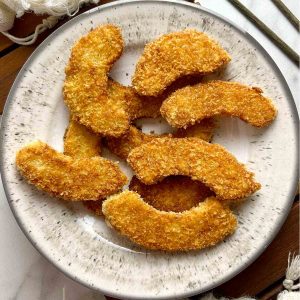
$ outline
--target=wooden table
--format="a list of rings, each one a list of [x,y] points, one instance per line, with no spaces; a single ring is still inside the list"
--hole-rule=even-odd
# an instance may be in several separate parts
[[[215,289],[215,293],[223,296],[232,297],[238,297],[242,295],[248,295],[255,296],[260,299],[273,299],[282,289],[282,282],[284,278],[287,265],[288,252],[299,253],[299,195],[295,199],[292,209],[283,227],[275,239],[258,259],[249,267],[231,280]],[[49,34],[68,19],[64,19],[54,28],[41,35],[36,43],[32,46],[20,46],[11,42],[11,41],[2,35],[0,35],[0,113],[2,114],[3,108],[9,91],[18,72],[30,55],[35,49]],[[40,23],[43,17],[30,14],[26,14],[21,19],[16,21],[14,28],[11,32],[17,36],[22,37],[32,33],[36,25]],[[84,11],[92,7],[91,6],[81,9]],[[106,0],[101,3],[111,2]]]

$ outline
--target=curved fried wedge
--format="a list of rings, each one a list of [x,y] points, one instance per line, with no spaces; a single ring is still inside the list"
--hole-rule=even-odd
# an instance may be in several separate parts
[[[126,104],[128,112],[132,121],[141,118],[156,118],[160,116],[160,108],[163,102],[170,94],[179,89],[185,86],[194,84],[199,83],[201,77],[197,76],[184,76],[173,82],[164,92],[164,93],[156,97],[148,96],[141,96],[136,93],[133,87],[124,87],[127,91],[126,100]]]
[[[142,196],[143,200],[155,208],[162,211],[166,211],[181,212],[188,210],[197,205],[206,198],[213,195],[213,192],[203,184],[200,182],[191,180],[190,178],[183,176],[171,176],[166,178],[162,181],[152,185],[147,185],[143,183],[134,175],[130,183],[129,189],[136,192]]]
[[[198,77],[187,76],[181,78],[173,83],[163,94],[157,97],[153,97],[141,96],[136,93],[133,87],[128,86],[124,86],[110,78],[108,80],[108,95],[116,104],[117,102],[120,107],[124,107],[128,114],[131,121],[141,118],[156,118],[160,116],[160,108],[164,100],[173,92],[185,86],[194,84],[199,83],[200,78]]]
[[[162,104],[166,97],[144,97],[140,96],[136,93],[132,87],[125,87],[127,90],[126,100],[126,104],[127,110],[131,120],[135,120],[141,118],[156,118],[161,115],[160,114],[160,108]]]
[[[132,80],[133,86],[138,94],[148,96],[158,96],[174,81],[181,76],[197,74],[208,74],[227,64],[230,60],[228,53],[216,42],[203,33],[193,29],[187,29],[183,31],[166,34],[146,45],[143,53],[137,64],[135,72]]]
[[[166,98],[166,96],[162,97],[151,97],[142,97],[137,94],[132,87],[128,86],[124,86],[110,78],[108,80],[108,93],[110,97],[114,100],[119,103],[120,106],[124,108],[127,112],[131,121],[139,118],[148,117],[156,118],[156,117],[160,116],[160,108],[162,103]]]
[[[108,24],[95,29],[79,40],[73,47],[70,59],[65,71],[66,75],[64,86],[64,99],[74,118],[80,123],[89,128],[96,133],[106,136],[118,136],[125,132],[129,126],[129,117],[123,103],[123,99],[118,100],[118,98],[111,95],[114,91],[109,91],[107,74],[116,60],[120,57],[123,49],[123,40],[119,28],[113,25]]]
[[[214,132],[216,125],[213,119],[211,118],[206,118],[208,119],[204,119],[200,122],[199,123],[189,127],[185,128],[181,128],[177,130],[173,135],[172,133],[172,137],[178,138],[191,137],[196,137],[208,142],[212,140]]]
[[[176,137],[180,138],[189,137],[196,137],[207,141],[211,141],[215,127],[215,125],[212,119],[208,119],[201,122],[202,123],[197,124],[186,129],[180,129],[173,134],[164,134],[160,135],[154,134],[146,134],[141,131],[134,126],[130,126],[129,130],[125,134],[118,138],[110,137],[106,138],[107,146],[111,152],[123,159],[127,159],[128,155],[133,149],[151,141],[158,138],[167,137]]]
[[[117,192],[126,184],[127,179],[116,164],[106,159],[99,157],[94,157],[87,159],[76,159],[58,152],[43,142],[34,141],[17,152],[16,159],[16,164],[18,169],[28,182],[34,185],[38,188],[47,192],[54,196],[68,200],[75,201],[88,200],[97,200]]]
[[[137,244],[148,249],[172,251],[182,251],[202,249],[216,244],[235,231],[237,225],[237,221],[230,209],[224,206],[213,197],[207,199],[196,207],[181,213],[159,211],[143,201],[137,192],[125,191],[120,194],[109,197],[104,203],[102,207],[106,222],[123,235],[124,235]]]
[[[121,137],[117,138],[106,138],[106,144],[109,150],[116,155],[125,160],[126,160],[130,151],[137,147],[138,147],[153,140],[157,138],[157,135],[146,134],[141,131],[134,126],[130,126],[129,130],[123,135]]]
[[[91,131],[86,127],[71,118],[67,129],[64,138],[64,154],[76,158],[89,158],[96,157],[101,155],[101,145],[100,147],[101,140],[99,136]],[[91,201],[85,199],[82,204],[92,211],[97,215],[102,215],[102,200]]]
[[[127,160],[135,172],[138,178],[145,184],[152,184],[157,182],[170,175],[183,175],[188,176],[195,180],[202,182],[214,192],[219,199],[226,200],[231,200],[240,199],[248,196],[260,188],[260,184],[255,182],[253,173],[246,170],[245,166],[237,161],[235,157],[228,152],[225,148],[217,144],[211,144],[197,138],[159,138],[132,150],[129,155]]]
[[[69,125],[65,133],[64,140],[64,154],[76,158],[88,158],[101,155],[101,148],[100,144],[101,140],[100,136],[91,131],[83,125],[72,119],[70,119]]]
[[[178,127],[186,127],[195,124],[203,119],[219,115],[228,115],[237,117],[245,121],[254,126],[261,127],[269,125],[275,118],[277,114],[276,109],[271,100],[263,96],[261,89],[249,87],[238,83],[221,81],[211,81],[213,82],[204,83],[183,88],[175,92],[165,100],[161,107],[161,113],[171,126]]]

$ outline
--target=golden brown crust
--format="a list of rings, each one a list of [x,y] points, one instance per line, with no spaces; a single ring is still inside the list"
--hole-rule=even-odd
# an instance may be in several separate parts
[[[196,137],[208,142],[212,140],[214,132],[216,125],[213,119],[211,118],[207,118],[209,119],[204,119],[200,122],[199,123],[189,127],[185,128],[180,128],[171,136],[179,138],[190,137]]]
[[[160,116],[160,108],[164,100],[173,92],[185,86],[194,84],[199,83],[200,79],[199,77],[191,76],[186,76],[177,80],[161,95],[157,97],[152,97],[142,96],[138,95],[132,87],[128,86],[124,86],[110,78],[108,80],[108,96],[110,97],[117,103],[124,106],[128,114],[131,121],[141,118],[156,118]]]
[[[207,35],[194,29],[187,29],[183,31],[166,34],[146,45],[143,53],[137,64],[134,76],[132,80],[133,86],[138,94],[146,96],[158,96],[174,81],[181,76],[193,74],[208,74],[227,64],[230,60],[228,53],[216,42],[208,37]]]
[[[155,118],[160,116],[160,109],[162,102],[166,97],[142,97],[135,93],[134,89],[129,86],[124,86],[110,78],[108,81],[109,88],[108,92],[111,97],[117,101],[122,102],[123,107],[125,108],[129,116],[130,120],[134,120],[140,118],[147,117],[151,117]]]
[[[127,159],[128,155],[132,149],[139,146],[151,141],[159,136],[156,135],[146,134],[141,131],[134,126],[130,126],[129,130],[123,135],[121,137],[117,138],[106,138],[106,144],[109,150],[116,155],[125,160]]]
[[[101,140],[99,136],[91,131],[87,128],[71,118],[67,129],[64,138],[64,154],[76,158],[89,158],[101,155],[101,148],[100,144]],[[88,201],[83,201],[83,205],[93,212],[97,215],[102,217],[102,203],[103,199],[94,201],[86,200]]]
[[[122,99],[120,101],[117,97],[109,96],[114,91],[109,91],[107,74],[115,61],[120,57],[123,49],[123,40],[119,28],[110,24],[98,27],[82,38],[73,46],[70,59],[65,71],[66,75],[64,86],[64,99],[74,118],[80,123],[89,128],[96,133],[106,136],[119,136],[128,129],[130,120]]]
[[[160,95],[156,97],[146,96],[142,96],[138,95],[132,87],[125,87],[127,90],[126,103],[127,107],[131,120],[135,120],[141,118],[156,118],[160,116],[160,108],[163,102],[170,94],[183,87],[188,85],[192,85],[200,82],[200,76],[185,76],[180,78],[175,81]]]
[[[258,88],[253,88],[234,82],[213,81],[186,87],[176,91],[164,101],[161,107],[162,116],[168,121],[171,126],[178,127],[186,127],[194,124],[205,118],[212,117],[218,115],[228,115],[237,117],[249,123],[254,126],[261,127],[269,125],[275,119],[277,112],[271,100],[262,95],[262,90]]]
[[[120,233],[124,235],[137,244],[148,249],[172,251],[182,251],[202,249],[216,244],[235,231],[237,224],[236,218],[230,210],[213,197],[207,199],[196,207],[181,213],[159,211],[144,202],[137,193],[129,191],[125,191],[120,194],[109,197],[102,205],[103,213],[107,222]]]
[[[101,155],[100,136],[99,136],[88,129],[88,128],[74,120],[70,119],[69,124],[64,137],[64,154],[76,158],[88,158]]]
[[[217,144],[211,144],[197,138],[159,138],[132,150],[127,159],[139,179],[146,184],[152,184],[157,182],[170,175],[183,175],[188,176],[195,180],[202,182],[213,191],[214,191],[218,198],[225,200],[231,200],[243,198],[248,196],[260,188],[260,184],[255,182],[253,173],[246,170],[244,166],[237,161],[235,157],[228,152],[225,148]]]
[[[129,189],[136,192],[141,195],[144,201],[155,208],[162,211],[166,211],[181,212],[188,210],[197,205],[206,198],[213,195],[213,192],[203,184],[200,182],[191,180],[190,178],[182,176],[171,176],[166,178],[162,181],[152,185],[147,185],[143,183],[134,175],[130,183]]]
[[[131,120],[135,120],[141,118],[145,118],[149,117],[154,118],[160,116],[160,108],[163,101],[166,97],[144,97],[140,96],[136,93],[132,87],[126,87],[127,90],[126,101],[127,110]]]
[[[16,164],[18,169],[28,182],[34,185],[38,188],[47,192],[54,196],[67,200],[75,201],[90,200],[98,200],[118,192],[127,181],[126,176],[122,173],[117,164],[100,157],[94,157],[87,159],[74,159],[68,156],[58,152],[46,144],[39,141],[31,143],[17,152],[16,159]]]
[[[110,151],[118,156],[123,159],[126,160],[129,154],[133,149],[151,141],[154,139],[165,137],[176,137],[180,138],[189,137],[196,137],[208,141],[212,140],[213,133],[215,126],[213,120],[203,120],[203,122],[190,127],[186,129],[181,129],[173,134],[164,134],[160,135],[154,134],[146,134],[141,131],[134,126],[130,126],[129,130],[122,136],[118,138],[106,138],[106,144]]]

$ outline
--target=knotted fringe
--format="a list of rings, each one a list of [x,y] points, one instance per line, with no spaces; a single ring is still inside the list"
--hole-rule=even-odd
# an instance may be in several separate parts
[[[288,267],[286,273],[286,278],[283,282],[283,285],[288,291],[300,289],[300,283],[296,284],[293,283],[298,280],[300,277],[300,255],[295,256],[290,254],[289,253],[288,262]]]
[[[283,285],[286,290],[285,290],[278,295],[277,299],[280,300],[296,300],[300,299],[300,283],[296,284],[295,282],[300,279],[300,255],[295,256],[293,255],[289,255],[288,262],[288,267],[286,273],[286,278],[283,282]]]
[[[294,283],[300,279],[300,255],[296,255],[296,256],[289,254],[288,261],[288,266],[286,272],[286,277],[284,281],[283,282],[283,288],[284,286],[285,290],[278,294],[277,300],[299,300],[300,298],[300,283]],[[212,294],[214,293],[209,293],[205,295],[196,299],[201,300],[230,300],[230,298],[223,297],[217,298]],[[239,298],[231,299],[232,300],[255,300],[255,298],[252,298],[248,296],[244,296]],[[181,299],[184,300],[189,300],[187,299]]]
[[[29,45],[33,44],[36,40],[39,34],[43,32],[49,28],[49,29],[56,25],[60,17],[67,15],[70,17],[76,15],[82,5],[88,3],[93,3],[97,4],[100,0],[58,0],[50,6],[46,5],[45,0],[20,0],[19,3],[12,3],[12,0],[10,3],[5,0],[0,0],[0,32],[14,42],[21,45]],[[12,28],[15,16],[17,13],[17,16],[21,16],[26,11],[32,11],[37,14],[49,14],[50,16],[43,20],[41,24],[37,25],[34,33],[24,38],[19,38],[12,35],[8,33],[8,30]],[[14,2],[19,2],[15,0]],[[12,10],[15,9],[16,11]]]
[[[33,44],[36,40],[39,34],[40,34],[46,30],[48,27],[49,29],[52,28],[57,23],[59,18],[54,16],[50,16],[47,18],[42,20],[42,23],[36,26],[35,31],[34,33],[24,38],[19,38],[12,35],[7,32],[2,32],[2,34],[9,38],[11,40],[15,43],[22,45],[29,45]]]

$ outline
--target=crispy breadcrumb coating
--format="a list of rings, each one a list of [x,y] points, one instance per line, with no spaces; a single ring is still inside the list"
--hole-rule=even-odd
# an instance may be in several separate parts
[[[214,132],[216,125],[213,119],[214,118],[206,118],[208,119],[204,119],[200,122],[199,123],[184,129],[182,128],[179,129],[171,136],[179,138],[190,137],[196,137],[208,142],[212,140]]]
[[[64,86],[64,99],[74,118],[80,123],[89,128],[96,133],[106,136],[118,136],[124,133],[128,129],[130,120],[127,112],[123,104],[123,99],[119,101],[117,97],[112,96],[114,90],[109,91],[107,74],[115,61],[119,58],[123,50],[123,40],[119,28],[109,24],[98,27],[79,40],[73,47],[70,59],[65,71],[66,75]]]
[[[125,134],[118,138],[110,137],[106,138],[106,144],[109,150],[121,158],[125,160],[127,159],[128,155],[133,149],[151,141],[154,139],[165,137],[176,137],[180,138],[189,137],[196,137],[205,140],[209,142],[212,138],[215,127],[213,120],[207,119],[200,123],[190,127],[186,129],[181,129],[176,132],[172,134],[163,134],[159,135],[155,134],[146,134],[141,131],[134,126],[130,126],[129,130]]]
[[[200,80],[199,77],[191,76],[186,76],[181,78],[176,81],[161,95],[157,97],[152,97],[142,96],[138,95],[132,87],[123,85],[110,78],[108,80],[108,96],[117,103],[124,108],[127,112],[131,121],[141,118],[156,118],[160,116],[160,108],[163,102],[170,94],[179,89],[185,86],[194,84],[199,83]]]
[[[236,218],[232,212],[213,197],[208,198],[196,207],[181,213],[159,211],[143,201],[137,192],[125,191],[120,194],[109,197],[104,203],[102,207],[106,222],[123,235],[127,237],[135,243],[148,249],[156,250],[177,251],[184,251],[200,249],[212,246],[216,244],[235,231],[237,224]]]
[[[99,135],[94,133],[87,128],[71,118],[67,129],[64,138],[64,154],[76,158],[90,158],[101,155],[100,139]],[[94,201],[86,200],[82,202],[88,209],[92,211],[97,215],[102,216],[102,203],[103,199]]]
[[[254,126],[261,127],[269,125],[275,118],[277,113],[276,109],[271,100],[263,96],[261,89],[254,87],[249,87],[235,82],[215,81],[186,87],[176,91],[164,101],[161,107],[162,116],[168,121],[171,126],[178,127],[186,127],[200,121],[205,118],[212,117],[218,115],[228,115],[237,117],[249,123]]]
[[[166,97],[165,96],[161,97],[144,97],[140,96],[136,93],[132,87],[126,87],[127,91],[126,100],[127,111],[128,111],[131,120],[135,120],[141,118],[145,118],[149,117],[154,118],[160,116],[160,108],[162,103],[165,99]]]
[[[116,155],[125,160],[126,160],[131,150],[155,139],[159,136],[157,135],[145,134],[134,126],[130,126],[129,130],[123,135],[121,137],[117,138],[106,138],[106,144],[109,150]]]
[[[164,92],[164,93],[156,97],[146,96],[142,96],[138,95],[132,87],[124,87],[123,85],[123,89],[126,89],[126,104],[129,115],[131,120],[135,120],[141,118],[156,118],[160,116],[160,108],[164,100],[172,93],[179,89],[188,85],[192,85],[200,82],[200,76],[185,76],[180,78],[171,84]],[[122,87],[119,83],[120,89]]]
[[[58,152],[43,142],[36,141],[31,143],[19,150],[16,156],[16,164],[18,169],[28,182],[40,189],[54,196],[67,200],[75,201],[90,200],[97,200],[113,194],[120,190],[127,180],[126,176],[122,173],[117,164],[103,158],[99,157],[76,159]]]
[[[194,29],[187,29],[180,32],[173,32],[162,36],[146,45],[144,51],[137,64],[135,72],[132,80],[133,86],[138,94],[146,96],[158,96],[174,81],[178,78],[185,75],[200,74],[208,74],[227,64],[230,60],[230,56],[220,45],[205,34]]]
[[[64,154],[76,158],[88,158],[101,155],[101,149],[100,140],[101,140],[100,136],[91,131],[86,127],[71,118],[69,122],[69,125],[65,133],[64,140]]]
[[[153,98],[155,97],[142,97],[135,93],[134,89],[129,86],[124,86],[121,84],[110,78],[109,77],[108,84],[108,92],[109,96],[117,101],[127,112],[131,121],[139,118],[148,117],[152,117],[154,118],[160,116],[160,109],[162,102],[166,97],[162,98],[162,97]]]
[[[219,199],[226,200],[231,200],[240,199],[248,196],[256,191],[260,188],[260,184],[255,182],[253,173],[246,170],[245,166],[237,161],[235,157],[231,154],[223,147],[217,144],[211,144],[197,138],[159,138],[132,150],[129,154],[127,160],[135,172],[138,178],[145,184],[152,184],[162,180],[165,177],[172,175],[183,175],[188,176],[195,180],[202,182],[214,192]]]
[[[162,181],[152,185],[147,185],[143,183],[134,175],[130,183],[129,189],[136,192],[142,196],[143,200],[158,210],[167,211],[180,212],[188,210],[197,205],[206,198],[213,195],[213,193],[210,189],[200,182],[191,180],[190,178],[183,176],[171,176],[166,178]]]

